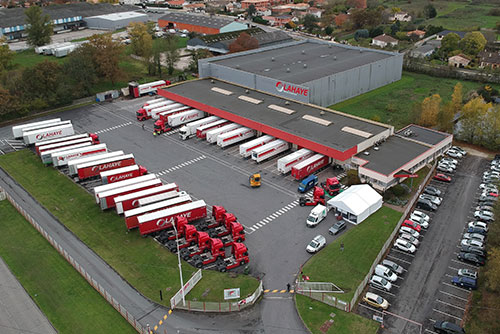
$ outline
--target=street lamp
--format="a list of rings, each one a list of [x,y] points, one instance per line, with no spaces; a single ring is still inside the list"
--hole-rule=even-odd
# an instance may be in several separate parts
[[[176,239],[176,243],[178,259],[179,272],[180,276],[181,287],[181,291],[183,306],[185,306],[185,300],[184,287],[182,273],[182,267],[181,263],[179,246],[177,228],[176,230],[175,222],[175,220],[172,224],[175,233]]]

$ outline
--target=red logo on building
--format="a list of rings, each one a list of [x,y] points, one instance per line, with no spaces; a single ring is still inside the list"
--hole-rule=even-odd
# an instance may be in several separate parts
[[[305,97],[309,96],[308,95],[308,89],[303,88],[296,86],[284,83],[280,81],[279,80],[276,84],[276,88],[278,92],[284,92],[293,95],[301,95]]]

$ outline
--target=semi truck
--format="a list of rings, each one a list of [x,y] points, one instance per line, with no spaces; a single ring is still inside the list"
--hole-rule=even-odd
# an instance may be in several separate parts
[[[18,125],[12,127],[12,133],[14,138],[22,138],[23,136],[23,129],[33,127],[39,126],[43,126],[48,124],[52,124],[56,123],[61,122],[61,118],[54,118],[56,119],[51,119],[43,121],[29,123]]]
[[[67,125],[56,126],[27,132],[23,132],[23,140],[26,145],[34,144],[41,141],[46,140],[68,136],[74,134],[74,130],[72,124],[65,124]]]
[[[141,108],[136,112],[136,116],[138,121],[144,121],[151,118],[151,110],[174,103],[174,101],[165,99],[149,105],[148,106],[144,106]]]
[[[166,105],[156,108],[155,108],[150,111],[151,117],[152,118],[155,120],[159,119],[159,114],[164,112],[167,111],[184,107],[188,107],[180,103],[172,103],[167,105]]]
[[[87,147],[93,146],[88,142],[84,142],[86,143],[75,144],[70,146],[48,150],[41,152],[40,157],[43,164],[47,165],[52,164],[52,154],[57,153],[68,151],[78,148]]]
[[[130,210],[139,206],[138,201],[139,199],[144,198],[159,194],[171,194],[169,195],[175,197],[180,194],[178,186],[174,183],[170,183],[161,186],[148,189],[143,191],[132,193],[127,195],[121,196],[115,198],[116,210],[118,214],[122,214],[125,211]]]
[[[174,192],[162,193],[138,199],[137,202],[139,207],[154,204],[154,203],[163,201],[177,197],[189,195],[184,191],[176,191]]]
[[[147,174],[147,168],[140,165],[134,165],[99,173],[103,184],[108,184],[113,183],[140,176]]]
[[[90,162],[79,165],[76,166],[77,170],[78,180],[81,181],[98,176],[99,176],[100,172],[132,165],[136,164],[133,154],[129,154]]]
[[[231,123],[215,129],[209,130],[206,134],[206,139],[208,143],[217,143],[217,137],[220,135],[239,128],[242,127],[238,124],[234,123]]]
[[[129,95],[133,97],[133,98],[137,98],[145,94],[149,94],[152,93],[156,94],[158,88],[170,85],[171,83],[170,81],[160,80],[143,84],[139,84],[136,82],[129,82]]]
[[[241,156],[245,158],[251,157],[252,151],[257,148],[266,144],[274,140],[275,140],[275,138],[271,136],[267,135],[263,135],[263,136],[242,144],[239,147],[239,151]]]
[[[230,122],[224,119],[221,119],[214,122],[201,126],[200,127],[196,129],[196,134],[197,138],[201,139],[205,139],[206,137],[207,132],[208,132],[214,129],[222,127],[230,123]]]
[[[122,196],[131,193],[151,188],[161,186],[163,182],[159,179],[155,179],[153,180],[147,181],[120,188],[115,189],[105,192],[99,194],[100,203],[100,208],[103,210],[115,207],[115,203],[114,199],[119,196]]]
[[[65,141],[48,145],[38,146],[34,147],[38,155],[41,155],[43,152],[53,150],[62,149],[75,145],[81,144],[92,145],[93,143],[92,139],[89,137],[86,137],[82,138],[73,140]]]
[[[214,263],[217,270],[221,272],[226,272],[226,271],[237,267],[249,263],[248,248],[242,243],[233,243],[231,249],[231,254],[229,257],[225,257],[225,251],[224,246],[221,240],[212,237],[209,242],[209,252],[202,253],[194,256],[191,261],[195,267],[200,268],[207,264]]]
[[[143,215],[138,218],[139,222],[139,231],[141,235],[145,235],[166,229],[171,227],[175,217],[180,216],[186,217],[189,222],[206,217],[207,214],[206,209],[206,204],[202,199],[194,202],[189,203],[148,214]]]
[[[61,144],[61,145],[66,142],[83,139],[91,138],[92,142],[93,145],[98,144],[100,143],[98,134],[89,133],[91,134],[81,134],[63,137],[55,139],[42,141],[35,144],[35,149],[37,154],[39,154],[41,149],[48,145]]]
[[[256,131],[252,129],[246,127],[242,127],[219,135],[217,138],[217,145],[223,148],[245,140],[253,137],[256,135]]]
[[[192,109],[192,108],[188,106],[185,106],[181,107],[164,111],[159,114],[159,118],[154,124],[154,131],[158,134],[160,134],[171,130],[171,128],[168,124],[168,117],[172,115],[178,114]]]
[[[96,155],[100,154],[107,153],[107,148],[106,144],[99,144],[97,145],[90,145],[83,147],[77,148],[70,150],[60,152],[56,152],[51,154],[52,162],[55,167],[61,167],[67,165],[69,161],[82,157]]]
[[[328,165],[329,163],[329,157],[325,156],[321,154],[317,154],[309,158],[292,167],[291,174],[296,180],[300,180],[309,175]]]
[[[182,125],[201,118],[205,117],[205,113],[202,111],[196,109],[192,109],[178,114],[168,116],[168,125],[172,128]]]
[[[278,139],[257,148],[252,151],[252,159],[258,163],[270,158],[274,157],[280,153],[284,152],[290,148],[289,143]]]
[[[152,213],[185,204],[191,202],[191,196],[187,195],[183,195],[185,196],[180,196],[148,205],[138,207],[124,212],[124,216],[126,225],[128,230],[135,228],[139,226],[138,217],[145,214]]]
[[[192,257],[194,256],[202,253],[209,249],[210,245],[210,237],[207,232],[197,231],[195,237],[195,244],[191,246],[189,246],[185,248],[180,249],[180,256],[186,261],[187,261]]]
[[[311,151],[307,149],[303,148],[277,160],[277,170],[283,174],[286,174],[290,172],[293,166],[294,166],[304,160],[314,155],[314,152]]]
[[[180,128],[179,133],[180,139],[185,140],[186,140],[192,137],[196,136],[196,130],[197,128],[214,122],[220,120],[220,118],[216,116],[210,116],[188,123]]]
[[[68,120],[65,121],[61,120],[62,121],[52,123],[48,123],[48,124],[32,126],[23,128],[22,130],[23,134],[22,136],[24,136],[24,133],[32,131],[45,129],[47,128],[59,126],[64,125],[72,124],[72,122]]]
[[[114,183],[103,185],[97,186],[93,188],[96,204],[100,204],[100,194],[111,190],[120,188],[132,185],[138,183],[144,182],[157,179],[157,177],[154,173],[142,176],[131,179],[121,181]]]
[[[77,168],[77,166],[81,164],[90,162],[109,158],[124,155],[124,151],[113,151],[115,152],[110,152],[78,159],[72,160],[68,163],[68,172],[69,176],[73,176],[77,174],[78,173]]]
[[[150,100],[146,101],[143,105],[143,107],[145,107],[155,103],[165,101],[166,99],[162,97],[157,97],[157,98]]]
[[[208,252],[198,254],[192,257],[191,261],[193,265],[197,268],[201,268],[206,265],[216,262],[224,263],[225,254],[225,248],[221,240],[216,238],[210,238],[208,242],[209,243]]]
[[[176,254],[178,249],[180,250],[196,243],[196,239],[197,231],[194,225],[187,224],[182,224],[181,237],[176,240],[169,240],[163,245],[172,252]]]

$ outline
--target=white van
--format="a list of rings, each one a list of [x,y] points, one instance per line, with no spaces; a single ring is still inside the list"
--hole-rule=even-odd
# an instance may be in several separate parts
[[[393,282],[397,280],[397,275],[394,273],[388,268],[380,264],[376,266],[375,270],[375,274],[384,278],[391,282]]]
[[[306,226],[309,227],[314,227],[317,225],[327,216],[328,210],[324,205],[319,204],[312,209],[306,221]]]

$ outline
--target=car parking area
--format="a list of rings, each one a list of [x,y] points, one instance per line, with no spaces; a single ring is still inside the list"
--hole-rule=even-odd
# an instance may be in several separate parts
[[[485,159],[473,156],[467,156],[461,159],[455,172],[446,174],[452,177],[451,184],[433,179],[427,184],[441,190],[442,203],[435,212],[419,209],[430,216],[429,228],[421,230],[417,250],[412,254],[391,247],[385,259],[395,262],[403,268],[403,273],[393,282],[390,292],[369,286],[367,291],[378,294],[390,303],[389,308],[384,312],[363,302],[359,303],[357,310],[359,314],[371,318],[377,316],[383,319],[385,333],[434,333],[433,325],[437,321],[447,321],[461,325],[470,293],[469,290],[452,284],[452,278],[457,276],[458,270],[464,268],[477,270],[477,266],[457,260],[457,256],[460,251],[460,243],[468,221],[472,221],[479,194],[478,187],[481,182],[482,172],[488,163]]]

